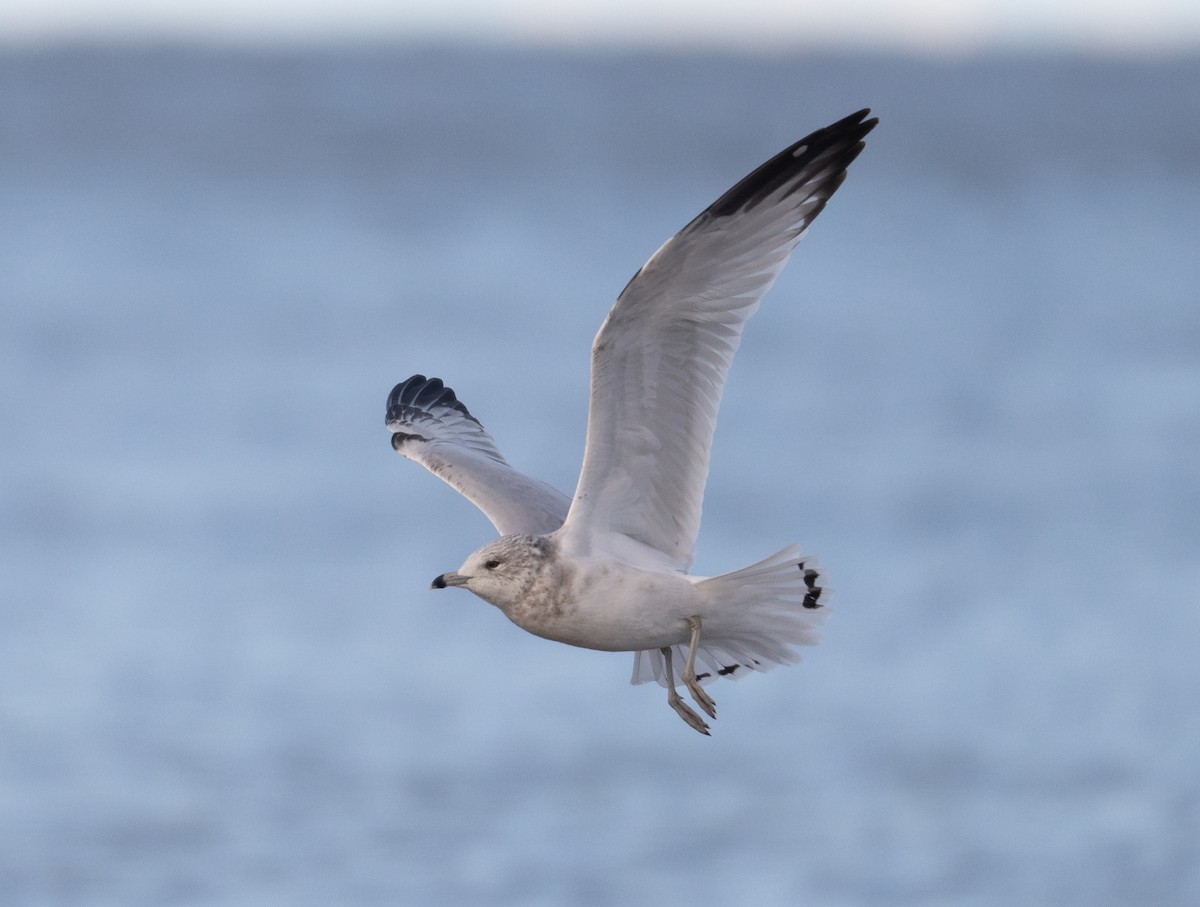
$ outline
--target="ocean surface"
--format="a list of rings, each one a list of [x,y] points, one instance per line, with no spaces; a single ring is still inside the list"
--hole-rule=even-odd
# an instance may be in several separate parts
[[[1014,53],[943,59],[814,53],[760,60],[715,55],[350,45],[292,50],[80,46],[0,50],[0,887],[5,905],[386,905],[433,904],[1196,905],[1200,886],[1200,58],[1127,60]],[[524,634],[473,595],[428,586],[493,534],[489,523],[451,490],[392,452],[382,418],[389,389],[416,371],[445,378],[519,468],[572,491],[585,435],[589,344],[613,298],[658,245],[745,173],[794,139],[866,105],[882,118],[865,151],[748,328],[718,424],[696,572],[724,573],[796,541],[821,559],[835,593],[824,643],[797,666],[712,687],[721,715],[706,740],[672,714],[659,687],[627,685],[632,657],[562,647]]]

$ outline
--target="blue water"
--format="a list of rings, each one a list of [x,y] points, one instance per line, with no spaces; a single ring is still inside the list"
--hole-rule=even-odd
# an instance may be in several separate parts
[[[0,52],[0,881],[6,905],[597,904],[1191,905],[1200,902],[1200,163],[1200,60],[1125,61],[1010,54],[940,62],[826,54],[759,62],[720,56],[347,47],[288,52],[71,48]],[[658,244],[749,169],[800,135],[869,104],[883,122],[747,331],[719,423],[697,571],[729,571],[795,540],[820,557],[837,592],[825,642],[799,666],[713,688],[721,710],[710,740],[683,726],[656,687],[626,685],[631,657],[570,649],[524,635],[479,599],[427,586],[492,534],[488,523],[452,491],[390,452],[382,408],[392,384],[418,371],[446,378],[520,468],[572,490],[585,430],[588,344],[617,291]]]

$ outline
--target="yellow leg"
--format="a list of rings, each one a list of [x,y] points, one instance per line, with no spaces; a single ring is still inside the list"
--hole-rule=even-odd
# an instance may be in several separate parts
[[[679,695],[675,686],[672,662],[672,649],[664,646],[661,650],[665,660],[668,696],[668,703],[685,722],[695,730],[705,735],[709,735],[709,727],[698,714],[685,703]]]
[[[695,659],[701,636],[701,621],[699,617],[688,618],[688,623],[691,629],[691,635],[690,646],[683,675],[684,682],[691,693],[694,700],[709,717],[716,719],[715,701],[704,691],[697,678],[694,670]]]

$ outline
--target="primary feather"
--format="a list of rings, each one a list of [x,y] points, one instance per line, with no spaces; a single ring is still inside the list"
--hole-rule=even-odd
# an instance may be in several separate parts
[[[623,536],[662,554],[681,571],[691,566],[717,411],[727,373],[746,322],[787,261],[804,232],[845,178],[846,168],[864,147],[862,140],[875,124],[865,109],[795,143],[745,177],[659,249],[624,288],[593,343],[588,433],[581,476],[562,534],[569,550],[594,550],[624,545],[606,536]]]
[[[398,453],[420,464],[464,495],[486,515],[501,535],[549,533],[561,527],[569,506],[569,497],[548,485],[524,475],[511,467],[499,452],[492,437],[440,379],[414,375],[394,388],[389,396],[385,422],[392,435],[392,446]]]

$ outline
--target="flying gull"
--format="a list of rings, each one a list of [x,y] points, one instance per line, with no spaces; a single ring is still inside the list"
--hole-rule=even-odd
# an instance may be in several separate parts
[[[495,526],[501,537],[471,554],[458,570],[437,576],[433,588],[464,587],[497,607],[520,628],[547,639],[590,649],[635,652],[632,683],[655,680],[666,688],[668,703],[691,728],[708,735],[709,725],[677,693],[681,681],[703,712],[715,719],[715,703],[703,687],[718,677],[735,677],[800,660],[792,646],[815,644],[826,612],[822,573],[793,544],[746,568],[712,578],[690,575],[719,401],[742,330],[810,224],[837,189],[877,121],[864,109],[796,142],[746,176],[654,253],[622,291],[593,341],[587,438],[581,474],[573,498],[510,467],[489,434],[441,380],[417,374],[392,389],[385,418],[393,449],[437,475],[473,502]]]

